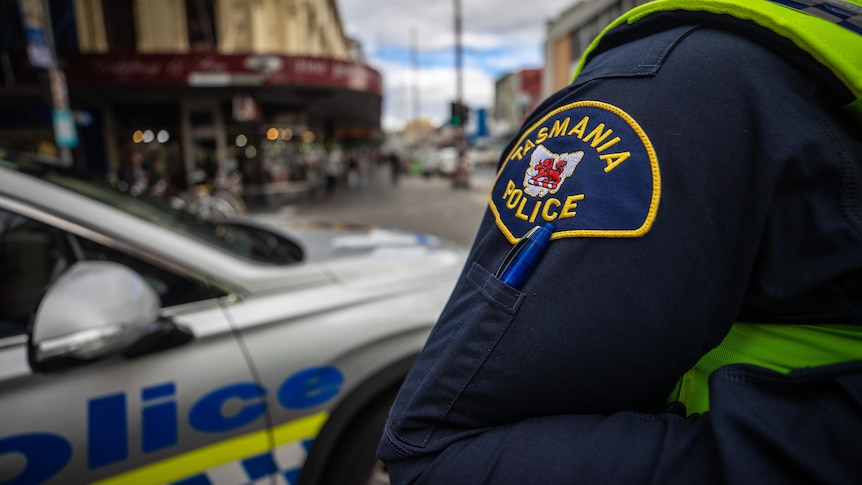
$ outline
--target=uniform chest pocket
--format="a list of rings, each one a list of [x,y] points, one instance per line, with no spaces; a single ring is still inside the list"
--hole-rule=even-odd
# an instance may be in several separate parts
[[[403,443],[425,448],[437,428],[444,433],[444,429],[475,428],[487,425],[482,419],[482,408],[494,404],[494,396],[484,394],[481,389],[468,385],[508,328],[524,297],[523,293],[506,285],[481,266],[474,262],[462,283],[457,287],[403,386],[391,414],[391,430]]]

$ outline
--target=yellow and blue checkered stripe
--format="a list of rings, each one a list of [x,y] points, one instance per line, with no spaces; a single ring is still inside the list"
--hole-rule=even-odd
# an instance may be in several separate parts
[[[277,448],[271,453],[264,453],[239,460],[233,461],[190,477],[174,482],[170,485],[193,485],[252,484],[269,485],[274,483],[281,485],[296,485],[301,468],[305,461],[308,450],[313,440],[305,440],[287,444]]]
[[[312,443],[328,417],[327,413],[321,412],[278,426],[269,431],[265,430],[234,438],[201,448],[100,481],[92,485],[151,485],[155,484],[176,485],[224,485],[271,484],[275,478],[275,483],[286,485],[295,485]],[[270,449],[270,431],[274,442],[274,449]]]
[[[769,0],[775,3],[788,7],[822,18],[859,34],[862,34],[862,7],[844,1],[836,0]]]

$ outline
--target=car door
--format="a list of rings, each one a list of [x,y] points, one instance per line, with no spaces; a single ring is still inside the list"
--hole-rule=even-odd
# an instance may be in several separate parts
[[[32,207],[0,196],[0,417],[0,483],[31,484],[122,483],[190,483],[245,484],[272,472],[266,429],[266,389],[255,381],[244,353],[219,305],[230,296],[179,270],[179,265],[161,265],[156,258],[148,258],[130,243],[109,239]],[[33,369],[29,326],[44,324],[34,315],[47,289],[78,260],[112,260],[136,270],[156,291],[163,301],[162,313],[191,337],[176,344],[157,346],[134,357],[116,355],[89,363],[68,363],[37,371]],[[85,295],[82,307],[101,304],[102,294]],[[86,318],[71,311],[67,318]]]

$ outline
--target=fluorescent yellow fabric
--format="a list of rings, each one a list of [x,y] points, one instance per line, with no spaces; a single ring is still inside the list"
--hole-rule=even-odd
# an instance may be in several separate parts
[[[703,356],[697,364],[683,376],[670,400],[684,403],[688,413],[702,413],[709,408],[708,379],[712,372],[722,366],[733,363],[752,364],[785,373],[798,369],[862,359],[862,327],[849,325],[805,325],[736,323],[719,346]]]
[[[633,23],[653,13],[678,10],[698,11],[729,15],[740,19],[752,21],[788,39],[828,68],[846,85],[856,100],[845,107],[858,121],[862,122],[862,35],[824,19],[765,0],[706,0],[698,1],[676,0],[654,0],[630,10],[607,27],[588,47],[575,69],[574,77],[580,73],[589,54],[595,49],[606,32],[624,23]],[[862,5],[859,0],[851,0],[852,5]]]

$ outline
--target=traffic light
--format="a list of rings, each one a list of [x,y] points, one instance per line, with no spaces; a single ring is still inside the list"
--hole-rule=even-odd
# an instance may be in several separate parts
[[[462,103],[452,102],[450,103],[451,109],[450,121],[449,124],[453,126],[463,126],[467,124],[469,117],[469,108]]]

